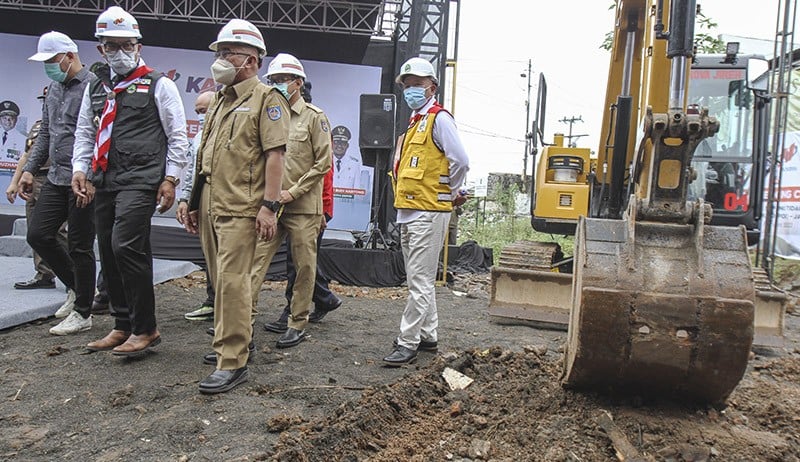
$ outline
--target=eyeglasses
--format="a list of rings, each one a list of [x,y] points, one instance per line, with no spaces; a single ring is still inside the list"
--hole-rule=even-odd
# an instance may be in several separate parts
[[[230,56],[235,55],[251,57],[254,55],[247,53],[236,52],[228,50],[221,50],[215,52],[214,55],[215,58],[219,58],[226,59]]]
[[[267,84],[272,85],[291,82],[297,79],[297,76],[286,75],[282,76],[280,75],[276,75],[267,78]]]
[[[106,42],[102,44],[103,51],[110,53],[115,53],[121,49],[125,52],[133,52],[138,44],[138,43],[129,42],[121,43],[110,42]]]

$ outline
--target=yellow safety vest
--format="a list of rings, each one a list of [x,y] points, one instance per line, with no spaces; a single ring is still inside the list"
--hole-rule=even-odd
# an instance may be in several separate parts
[[[452,210],[452,200],[449,182],[449,163],[443,152],[433,143],[432,132],[435,118],[441,107],[434,106],[428,113],[414,122],[407,131],[404,139],[398,166],[395,187],[395,197],[394,206],[398,209],[405,209],[448,212]]]

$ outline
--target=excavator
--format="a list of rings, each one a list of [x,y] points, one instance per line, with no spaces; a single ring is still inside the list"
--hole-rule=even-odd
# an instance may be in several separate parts
[[[602,130],[603,139],[595,160],[589,149],[566,145],[562,134],[542,150],[533,178],[531,220],[533,228],[544,233],[574,235],[573,257],[565,257],[559,244],[524,241],[505,248],[493,269],[489,313],[493,321],[567,329],[562,382],[566,388],[627,391],[671,396],[690,401],[723,403],[736,387],[745,371],[756,331],[767,345],[782,341],[784,295],[772,289],[766,274],[753,268],[747,246],[758,242],[768,128],[767,61],[754,56],[740,56],[730,48],[725,55],[696,56],[694,42],[696,0],[617,0]]]

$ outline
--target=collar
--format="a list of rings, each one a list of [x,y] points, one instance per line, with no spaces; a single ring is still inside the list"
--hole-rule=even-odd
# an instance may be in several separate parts
[[[295,103],[291,105],[290,110],[296,114],[301,114],[306,107],[307,107],[307,103],[305,101],[302,97],[299,97]]]
[[[84,66],[68,81],[63,83],[64,86],[68,86],[74,82],[80,82],[84,81],[88,79],[90,75],[89,70]]]
[[[233,96],[234,98],[238,98],[252,90],[260,81],[257,75],[240,82],[233,85],[227,86],[222,89],[223,95]]]

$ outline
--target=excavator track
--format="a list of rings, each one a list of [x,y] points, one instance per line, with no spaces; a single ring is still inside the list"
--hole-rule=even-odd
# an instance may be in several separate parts
[[[568,334],[563,383],[570,388],[610,389],[645,394],[669,394],[684,400],[707,402],[723,402],[733,390],[745,372],[753,338],[755,288],[743,228],[680,224],[580,218],[576,235],[573,298]]]
[[[552,271],[552,264],[561,257],[559,244],[522,240],[509,245],[502,250],[497,264],[491,268],[491,287],[489,307],[490,320],[499,324],[521,324],[541,328],[565,330],[569,318],[568,313],[571,297],[572,275]]]

